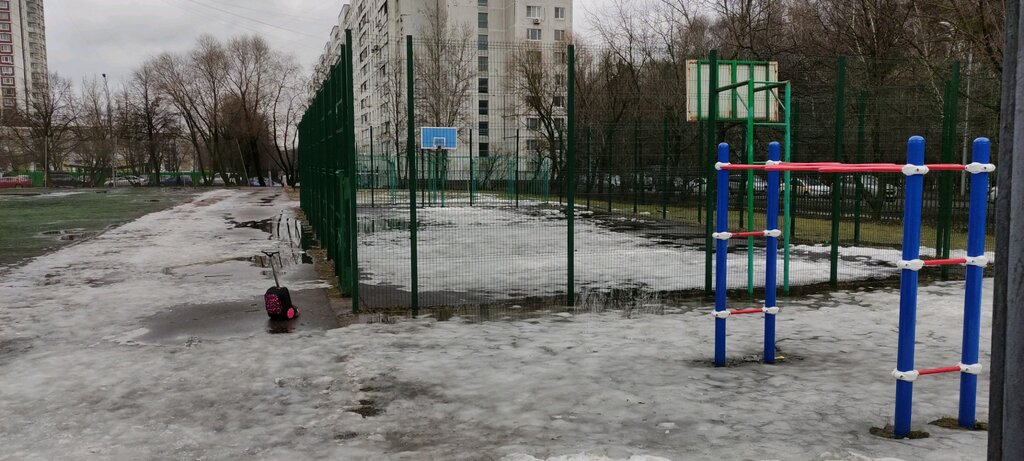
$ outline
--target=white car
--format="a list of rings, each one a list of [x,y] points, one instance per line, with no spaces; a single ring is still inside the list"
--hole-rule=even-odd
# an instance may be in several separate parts
[[[108,187],[144,186],[148,182],[145,178],[141,178],[137,176],[116,176],[118,177],[111,178],[105,181],[104,185]]]

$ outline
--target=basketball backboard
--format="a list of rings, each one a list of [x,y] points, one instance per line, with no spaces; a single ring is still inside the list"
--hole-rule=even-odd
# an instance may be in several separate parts
[[[421,149],[428,150],[434,150],[438,149],[449,150],[455,150],[458,146],[458,129],[450,127],[421,127]]]
[[[778,62],[734,61],[718,60],[718,88],[753,81],[756,89],[771,83],[778,82]],[[704,60],[689,60],[686,67],[687,97],[687,121],[694,122],[707,119],[710,97],[709,93],[711,64]],[[749,85],[742,85],[718,93],[718,109],[717,120],[722,121],[747,121],[748,113]],[[780,96],[778,87],[765,91],[756,91],[753,98],[754,120],[761,122],[778,122],[780,118]]]

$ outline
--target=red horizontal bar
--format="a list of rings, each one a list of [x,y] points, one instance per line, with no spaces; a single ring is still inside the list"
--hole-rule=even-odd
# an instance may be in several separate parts
[[[764,237],[764,231],[755,231],[753,232],[741,232],[732,234],[732,238],[738,238],[759,237]]]
[[[730,311],[731,316],[732,315],[736,315],[749,314],[761,313],[765,312],[761,309],[746,309],[744,310],[734,310]]]
[[[926,375],[935,374],[956,372],[960,372],[961,370],[959,366],[949,367],[937,368],[933,369],[919,370],[919,375]]]
[[[721,168],[723,170],[764,170],[766,165],[760,165],[738,164],[730,164],[728,165],[722,165]]]
[[[964,258],[958,258],[954,259],[941,259],[925,260],[924,263],[925,266],[938,266],[949,265],[966,264],[967,260]]]
[[[930,170],[937,171],[965,171],[965,165],[955,164],[930,164],[926,165]]]

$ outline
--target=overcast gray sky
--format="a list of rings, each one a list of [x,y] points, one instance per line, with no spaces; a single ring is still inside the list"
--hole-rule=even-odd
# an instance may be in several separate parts
[[[120,80],[146,58],[164,51],[180,51],[190,48],[200,34],[207,33],[223,38],[245,33],[258,33],[272,42],[276,48],[293,52],[301,64],[308,68],[321,52],[342,5],[348,1],[336,0],[47,0],[45,4],[49,69],[71,78],[77,84],[85,77],[107,73],[112,80]],[[576,27],[578,32],[585,32],[584,9],[590,9],[609,0],[576,0]]]

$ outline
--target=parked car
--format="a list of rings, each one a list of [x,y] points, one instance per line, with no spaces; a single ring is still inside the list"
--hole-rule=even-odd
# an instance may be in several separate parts
[[[269,187],[282,187],[282,184],[272,180],[273,179],[264,177],[264,184]],[[253,187],[260,187],[259,178],[250,178],[249,185]]]
[[[109,179],[103,184],[108,187],[144,186],[149,181],[145,178],[141,178],[137,176],[119,176]]]
[[[32,183],[31,179],[27,176],[10,176],[6,177],[0,177],[0,188],[18,188],[31,187]]]
[[[878,177],[871,175],[860,174],[859,177],[862,187],[862,192],[865,196],[879,198],[880,182]],[[845,175],[842,181],[842,193],[848,198],[856,197],[857,184],[855,175]],[[886,184],[884,199],[888,201],[895,200],[898,192],[897,187],[892,184]]]
[[[160,186],[182,186],[191,187],[193,183],[192,177],[187,175],[162,175],[160,179]]]
[[[791,177],[792,192],[794,195],[808,197],[828,197],[831,193],[831,187],[814,178],[805,177],[801,178]]]
[[[51,187],[83,187],[89,185],[85,177],[76,177],[66,173],[50,173],[49,178]]]
[[[696,195],[697,194],[702,194],[706,192],[706,182],[705,178],[694,178],[685,184],[685,189],[687,193]],[[682,184],[683,178],[675,178],[673,182],[678,187]]]

